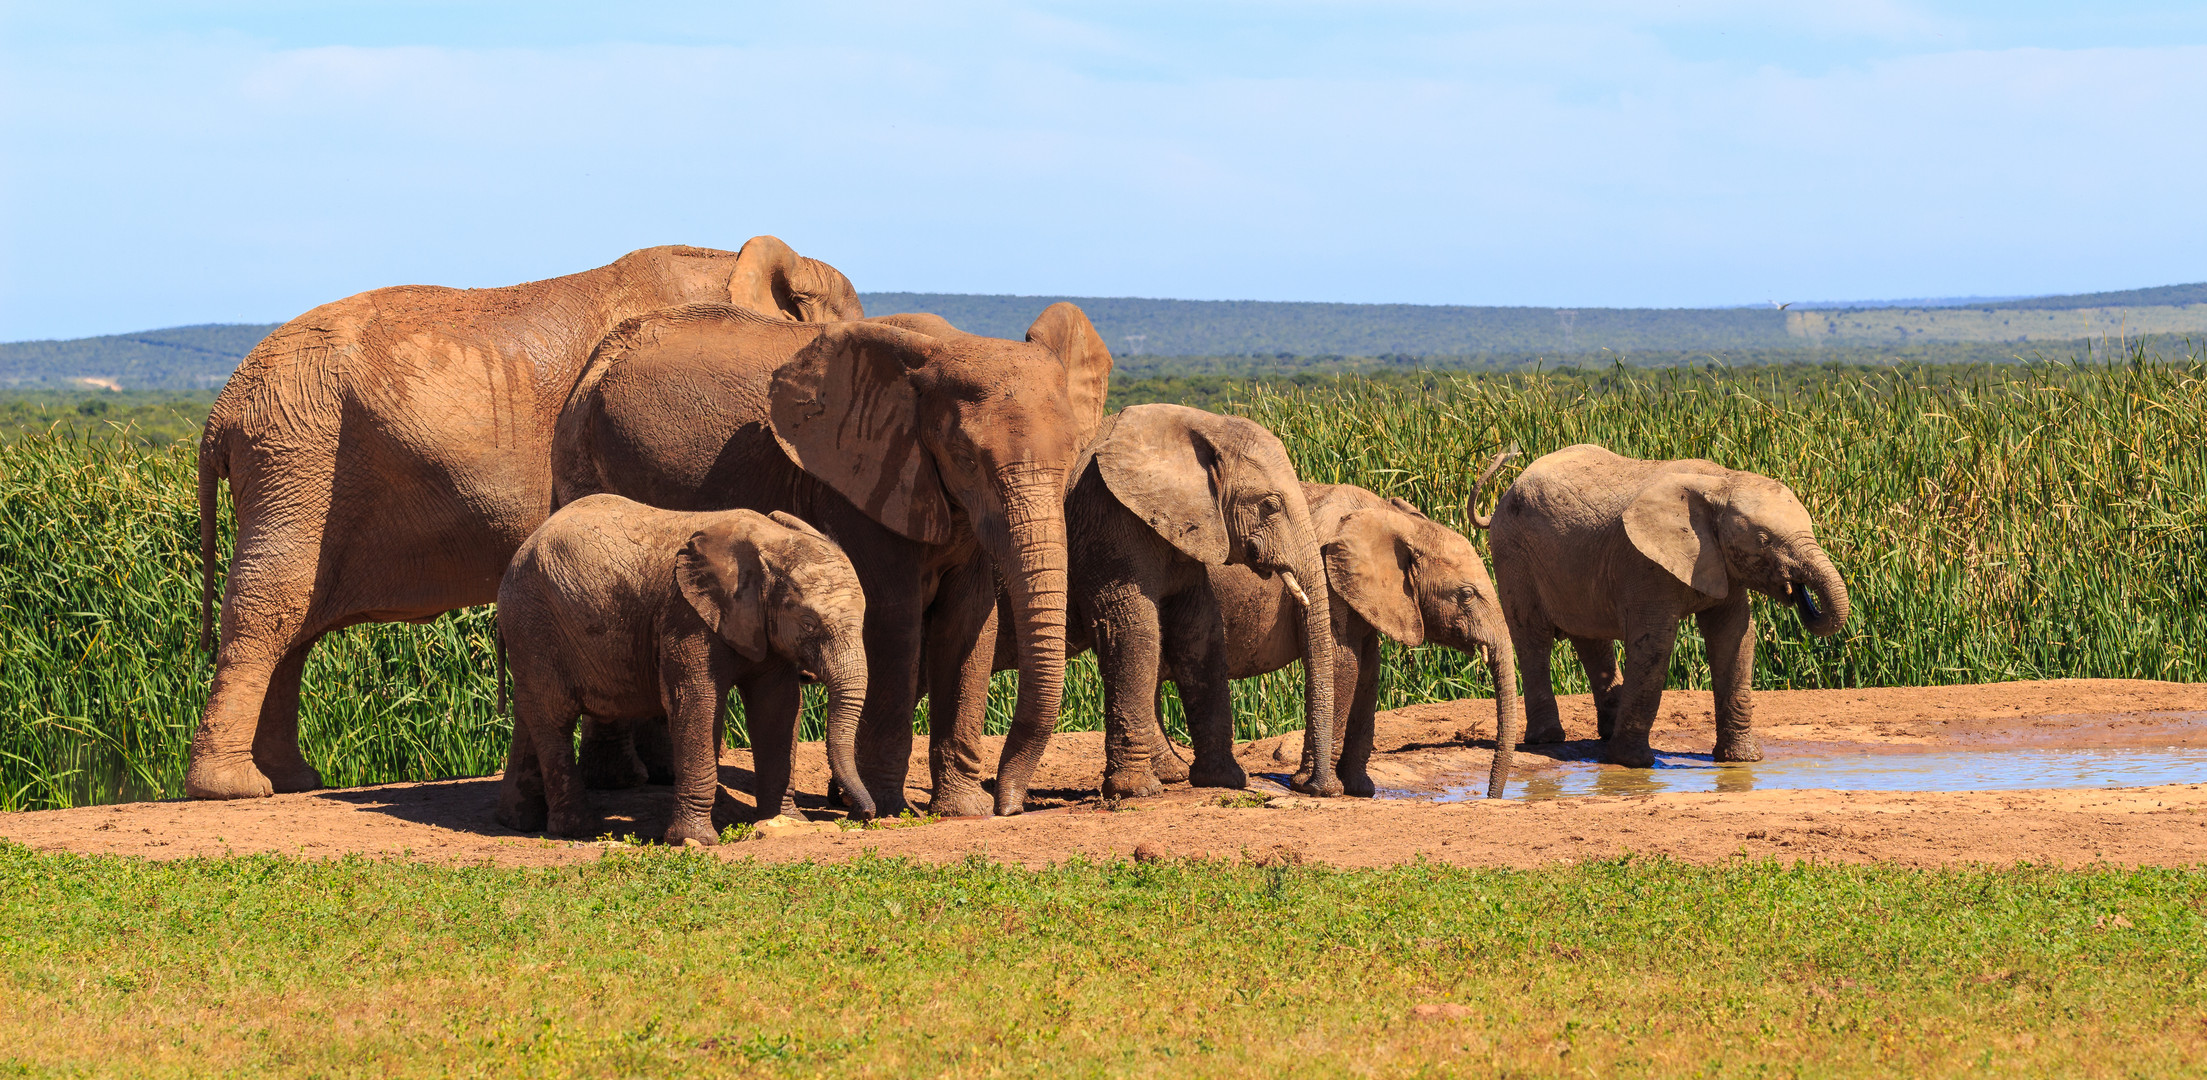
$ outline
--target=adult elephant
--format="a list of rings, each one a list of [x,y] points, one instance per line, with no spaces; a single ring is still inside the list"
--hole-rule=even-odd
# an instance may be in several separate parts
[[[1694,616],[1705,640],[1715,696],[1715,761],[1757,761],[1763,754],[1751,726],[1754,634],[1749,598],[1756,591],[1795,606],[1807,631],[1823,637],[1839,631],[1849,616],[1849,596],[1840,575],[1817,541],[1810,516],[1791,490],[1774,479],[1696,459],[1656,461],[1625,458],[1596,445],[1581,443],[1533,461],[1499,499],[1491,520],[1474,516],[1474,524],[1490,529],[1498,589],[1523,674],[1529,744],[1563,739],[1551,680],[1550,653],[1558,632],[1572,640],[1593,691],[1606,762],[1644,768],[1654,762],[1648,733],[1658,711],[1680,621]],[[1614,643],[1622,640],[1626,665],[1620,680]]]
[[[642,249],[596,270],[504,288],[474,289],[403,286],[367,292],[314,309],[277,329],[245,358],[212,407],[198,454],[204,640],[211,635],[218,482],[229,479],[239,530],[221,609],[221,633],[212,693],[191,747],[185,791],[196,798],[247,798],[318,787],[322,781],[300,752],[296,731],[300,676],[312,645],[329,630],[370,621],[425,621],[454,608],[493,601],[505,564],[551,509],[550,449],[553,424],[590,350],[620,321],[659,307],[708,299],[751,307],[781,321],[858,318],[863,312],[848,279],[827,264],[801,257],[774,237],[756,237],[737,252],[679,246]]]
[[[923,655],[931,698],[931,811],[959,817],[990,814],[978,753],[996,621],[994,594],[999,567],[1011,604],[1021,684],[1012,730],[999,765],[993,811],[1016,814],[1059,709],[1065,668],[1066,473],[1101,421],[1112,358],[1085,314],[1064,302],[1045,310],[1020,342],[963,334],[931,315],[818,327],[774,321],[726,304],[695,304],[656,312],[625,322],[598,347],[558,423],[555,444],[556,497],[561,503],[603,490],[669,509],[786,511],[820,529],[850,556],[865,589],[868,689],[857,760],[865,789],[844,792],[857,815],[894,814],[901,809]]]

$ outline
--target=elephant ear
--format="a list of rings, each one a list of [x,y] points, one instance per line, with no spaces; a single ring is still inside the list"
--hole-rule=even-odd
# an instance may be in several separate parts
[[[1694,474],[1662,475],[1640,493],[1626,509],[1623,518],[1627,536],[1637,550],[1680,581],[1712,599],[1723,599],[1729,594],[1729,575],[1714,523],[1710,490],[1715,478]]]
[[[1388,501],[1396,510],[1423,520],[1431,520],[1420,509],[1408,501],[1399,497],[1389,497]]]
[[[747,241],[739,251],[728,284],[729,302],[764,315],[795,321],[832,321],[863,318],[863,308],[847,278],[829,264],[801,256],[777,237],[762,234]]]
[[[1113,360],[1103,340],[1083,311],[1074,304],[1060,301],[1047,308],[1028,329],[1025,340],[1043,347],[1059,359],[1067,374],[1069,395],[1080,444],[1085,445],[1095,436],[1103,418]]]
[[[1094,460],[1107,487],[1123,505],[1184,554],[1208,565],[1224,565],[1232,551],[1216,485],[1217,450],[1205,430],[1203,419],[1222,419],[1196,409],[1155,403],[1122,410],[1093,446]]]
[[[763,659],[767,651],[762,604],[760,570],[754,558],[748,563],[735,538],[710,528],[694,533],[677,554],[674,574],[676,588],[708,627],[748,660]]]
[[[949,499],[932,457],[920,439],[919,392],[914,379],[946,355],[940,342],[906,330],[870,323],[834,323],[775,372],[769,392],[771,427],[784,450],[807,472],[831,486],[877,522],[907,538],[929,544],[948,544],[955,536]]]
[[[1373,627],[1404,646],[1422,645],[1426,635],[1417,593],[1416,568],[1417,553],[1387,511],[1366,508],[1343,517],[1338,532],[1322,546],[1329,587]]]
[[[787,512],[778,510],[768,513],[769,519],[783,527],[807,534],[824,540],[828,538],[809,523]]]

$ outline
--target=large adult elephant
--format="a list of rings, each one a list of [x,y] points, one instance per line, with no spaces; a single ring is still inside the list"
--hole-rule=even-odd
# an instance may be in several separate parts
[[[1081,310],[1061,302],[1044,311],[1020,342],[964,334],[928,315],[817,327],[774,321],[726,304],[697,304],[655,312],[624,323],[598,347],[559,421],[555,442],[556,497],[561,503],[603,490],[669,509],[745,509],[794,513],[834,540],[856,565],[865,591],[868,688],[857,761],[865,788],[844,795],[862,817],[900,811],[923,656],[931,700],[931,811],[960,817],[989,814],[978,751],[996,623],[995,584],[999,571],[1009,594],[1021,682],[1013,726],[999,765],[993,811],[1016,814],[1060,707],[1065,660],[1066,539],[1064,501],[1068,470],[1101,421],[1112,358]]]
[[[1694,616],[1706,645],[1715,697],[1716,761],[1757,761],[1763,754],[1752,729],[1753,625],[1749,594],[1757,592],[1795,606],[1807,631],[1823,637],[1839,632],[1851,613],[1845,583],[1814,535],[1811,517],[1792,491],[1778,480],[1696,459],[1660,461],[1624,458],[1599,446],[1580,443],[1533,461],[1501,496],[1491,519],[1473,516],[1474,525],[1490,529],[1497,584],[1524,680],[1527,743],[1563,740],[1551,679],[1550,655],[1557,633],[1571,639],[1593,691],[1606,762],[1642,768],[1654,763],[1648,733],[1660,706],[1679,623]],[[1626,668],[1619,678],[1615,642],[1622,642]]]
[[[229,479],[239,532],[223,599],[217,669],[202,723],[193,739],[185,790],[197,798],[245,798],[321,786],[296,740],[300,676],[312,644],[330,630],[369,621],[425,621],[451,609],[493,601],[506,562],[550,511],[552,426],[590,351],[615,325],[644,311],[707,299],[749,307],[775,319],[813,321],[861,317],[860,302],[844,275],[770,237],[756,237],[736,253],[683,246],[644,248],[596,270],[504,288],[475,289],[405,286],[375,290],[316,308],[277,329],[245,358],[212,407],[199,452],[204,641],[212,623],[218,480]]]

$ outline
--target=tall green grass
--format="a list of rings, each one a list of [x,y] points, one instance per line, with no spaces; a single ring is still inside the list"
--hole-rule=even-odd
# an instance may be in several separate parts
[[[1226,406],[1279,432],[1307,479],[1358,484],[1408,499],[1457,528],[1470,482],[1492,452],[1514,442],[1532,456],[1582,441],[1641,457],[1701,457],[1779,477],[1802,496],[1851,588],[1855,616],[1840,638],[1808,639],[1788,611],[1759,607],[1759,688],[1919,685],[2063,676],[2207,680],[2207,368],[2199,355],[2161,364],[2138,354],[2129,363],[1829,372],[1801,368],[1463,376],[1254,389]],[[141,450],[128,437],[46,432],[0,444],[0,809],[31,809],[180,793],[185,752],[212,670],[196,647],[197,551],[192,445],[182,442]],[[362,626],[325,637],[307,670],[302,725],[308,755],[332,784],[487,773],[500,767],[509,726],[495,711],[489,611],[475,608],[423,625]],[[1481,665],[1442,648],[1389,649],[1381,684],[1382,706],[1490,693]],[[1300,683],[1291,670],[1236,686],[1237,728],[1246,739],[1300,726]],[[1100,726],[1100,693],[1091,658],[1078,659],[1068,676],[1064,728]],[[1707,667],[1689,623],[1674,665],[1673,686],[1707,686]],[[999,676],[991,726],[1002,731],[1015,692],[1010,676]],[[1574,656],[1558,652],[1559,688],[1584,689]]]

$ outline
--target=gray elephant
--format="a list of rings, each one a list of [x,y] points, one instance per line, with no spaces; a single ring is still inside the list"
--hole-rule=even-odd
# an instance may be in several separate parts
[[[1177,762],[1161,749],[1155,705],[1159,678],[1173,678],[1193,711],[1228,716],[1231,651],[1211,570],[1226,566],[1246,567],[1250,577],[1274,580],[1295,605],[1297,630],[1281,650],[1305,661],[1306,739],[1314,746],[1332,747],[1335,718],[1334,637],[1327,619],[1307,616],[1331,609],[1327,580],[1304,491],[1278,438],[1255,422],[1166,403],[1132,407],[1107,418],[1076,468],[1065,511],[1071,552],[1069,643],[1095,647],[1104,682],[1107,757],[1103,791],[1108,798],[1154,795],[1163,789],[1157,767]],[[1199,729],[1190,781],[1201,786],[1242,787],[1247,781],[1233,757],[1230,722]],[[1337,795],[1343,790],[1326,753],[1295,787],[1312,794]]]
[[[1522,727],[1512,646],[1495,590],[1479,552],[1466,537],[1428,518],[1413,505],[1351,485],[1303,484],[1303,488],[1326,569],[1335,660],[1332,672],[1335,700],[1344,707],[1332,745],[1344,792],[1369,797],[1377,790],[1366,769],[1373,747],[1380,635],[1411,647],[1433,641],[1467,654],[1484,654],[1496,686],[1497,748],[1490,774],[1489,797],[1501,796]],[[1230,677],[1238,679],[1272,672],[1302,657],[1304,647],[1295,630],[1301,614],[1282,577],[1268,579],[1242,566],[1213,566],[1208,575],[1223,616]],[[1186,699],[1191,732],[1231,731],[1231,716],[1214,700]],[[1313,772],[1312,741],[1307,739],[1299,779]]]
[[[500,634],[513,676],[514,737],[497,813],[499,822],[520,831],[583,835],[589,826],[573,739],[579,715],[630,721],[665,715],[673,751],[675,806],[665,841],[715,843],[711,814],[717,792],[718,718],[731,685],[741,693],[754,748],[756,810],[761,819],[790,811],[790,773],[802,682],[824,682],[828,691],[828,755],[834,775],[847,785],[858,780],[853,749],[868,678],[861,637],[866,606],[856,572],[839,547],[796,517],[747,511],[685,512],[658,510],[615,495],[599,493],[563,507],[521,545],[497,592]]]
[[[1779,481],[1700,460],[1646,461],[1622,457],[1598,446],[1579,444],[1532,462],[1501,496],[1491,519],[1473,517],[1478,526],[1489,529],[1501,602],[1522,668],[1529,744],[1563,740],[1551,681],[1550,652],[1558,632],[1572,640],[1593,689],[1606,762],[1645,768],[1654,762],[1648,734],[1659,707],[1680,621],[1693,615],[1705,639],[1716,694],[1717,761],[1757,761],[1763,754],[1750,726],[1754,636],[1748,593],[1756,591],[1796,606],[1807,630],[1821,636],[1838,632],[1850,614],[1847,592],[1840,575],[1816,540],[1809,514],[1790,490]],[[1612,642],[1622,640],[1625,663],[1621,680]]]

